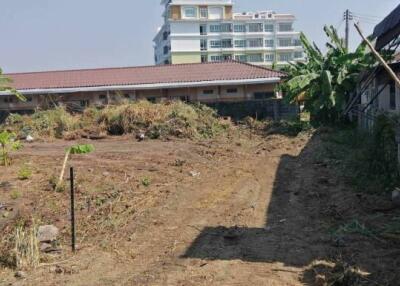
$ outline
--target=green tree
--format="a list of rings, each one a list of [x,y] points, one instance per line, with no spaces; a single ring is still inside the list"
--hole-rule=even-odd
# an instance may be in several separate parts
[[[7,131],[4,131],[0,133],[0,165],[8,166],[11,164],[10,153],[10,152],[19,150],[21,147],[20,141],[16,140],[16,135]]]
[[[17,97],[19,100],[24,101],[26,100],[24,96],[15,89],[11,87],[12,80],[4,76],[2,71],[0,67],[0,93],[4,93],[2,92],[8,93]]]
[[[344,40],[338,36],[336,29],[332,26],[325,26],[324,30],[329,40],[327,44],[327,51],[324,55],[316,44],[310,42],[304,34],[301,34],[301,41],[308,59],[306,63],[300,62],[289,65],[286,69],[288,75],[287,80],[283,83],[282,88],[286,95],[287,100],[294,103],[301,96],[305,103],[305,110],[310,112],[312,121],[320,123],[333,123],[338,120],[350,93],[355,90],[360,74],[376,64],[376,60],[367,49],[365,43],[362,43],[355,51],[350,53],[345,46]]]

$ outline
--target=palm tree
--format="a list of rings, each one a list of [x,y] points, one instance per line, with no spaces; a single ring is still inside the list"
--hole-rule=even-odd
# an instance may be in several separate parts
[[[301,40],[308,58],[306,63],[299,62],[291,65],[286,69],[289,76],[281,88],[287,93],[287,99],[291,102],[296,101],[300,95],[305,103],[305,109],[311,113],[311,118],[315,121],[326,123],[334,123],[339,119],[340,113],[350,93],[355,90],[359,76],[364,71],[372,67],[377,62],[367,50],[364,42],[353,53],[349,53],[345,46],[344,40],[338,36],[336,29],[332,26],[325,26],[324,30],[329,40],[327,44],[327,51],[324,55],[314,42],[312,45],[305,35],[301,33]]]
[[[4,76],[0,67],[0,93],[7,93],[16,96],[19,100],[24,101],[26,100],[24,96],[15,89],[11,87],[12,80]]]

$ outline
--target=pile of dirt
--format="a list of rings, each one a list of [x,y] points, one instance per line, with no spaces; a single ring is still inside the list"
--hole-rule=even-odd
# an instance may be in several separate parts
[[[60,138],[70,140],[81,138],[97,139],[108,135],[141,134],[151,139],[164,138],[170,136],[185,138],[212,138],[229,130],[232,126],[230,121],[219,118],[214,110],[206,106],[198,104],[190,105],[179,101],[160,103],[153,103],[146,101],[139,101],[101,108],[89,108],[82,114],[70,114],[62,107],[49,110],[36,112],[32,115],[11,114],[2,128],[15,132],[20,138],[25,138],[29,135],[38,138]]]

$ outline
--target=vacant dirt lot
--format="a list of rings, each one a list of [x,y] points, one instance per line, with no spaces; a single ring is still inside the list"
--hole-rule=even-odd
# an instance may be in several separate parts
[[[321,143],[320,135],[302,134],[294,138],[279,136],[260,137],[255,135],[197,142],[181,140],[136,142],[130,137],[114,138],[91,142],[97,150],[89,155],[72,157],[71,163],[77,171],[77,210],[79,251],[73,255],[69,249],[69,192],[55,193],[49,186],[49,179],[60,171],[65,147],[77,142],[60,141],[28,144],[14,156],[14,165],[9,168],[0,167],[0,202],[8,207],[9,214],[5,217],[0,214],[0,225],[4,233],[13,232],[13,217],[38,218],[43,223],[55,224],[61,231],[62,254],[47,255],[42,266],[28,273],[26,279],[13,278],[15,270],[4,268],[0,272],[0,285],[275,285],[324,285],[328,278],[343,275],[347,280],[338,285],[399,285],[400,248],[397,242],[349,231],[332,236],[339,227],[369,214],[373,222],[388,220],[387,213],[373,213],[369,207],[375,197],[351,192],[340,177],[323,158],[317,156]],[[17,179],[18,171],[24,164],[33,170],[31,178],[24,181]]]

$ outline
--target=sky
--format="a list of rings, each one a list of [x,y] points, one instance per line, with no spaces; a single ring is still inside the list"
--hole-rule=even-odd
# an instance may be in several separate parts
[[[153,65],[153,53],[152,40],[156,33],[158,27],[162,24],[160,0],[0,0],[0,25],[1,29],[0,46],[0,66],[4,72],[18,72],[71,69],[128,66]],[[293,13],[296,17],[295,29],[302,31],[322,48],[326,39],[322,29],[325,23],[339,28],[341,34],[344,34],[343,12],[348,9],[358,16],[363,31],[367,34],[371,33],[375,24],[379,22],[399,4],[399,0],[235,0],[235,12],[266,10],[273,10],[279,13]],[[360,37],[352,26],[350,36],[351,48],[356,47],[360,42]]]

